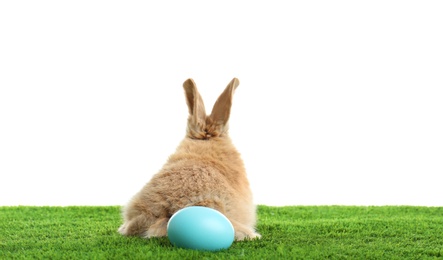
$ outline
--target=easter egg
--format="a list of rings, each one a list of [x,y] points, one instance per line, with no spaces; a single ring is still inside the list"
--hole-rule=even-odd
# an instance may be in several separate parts
[[[196,206],[190,206],[182,209],[176,212],[170,219],[167,226],[167,232],[170,242],[175,246],[183,248],[210,251],[216,251],[222,249],[226,249],[230,247],[234,240],[234,229],[230,221],[220,212],[211,208]]]

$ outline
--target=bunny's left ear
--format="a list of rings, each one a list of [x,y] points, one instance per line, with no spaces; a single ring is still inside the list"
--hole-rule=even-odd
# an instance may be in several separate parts
[[[192,121],[193,124],[198,125],[204,125],[204,124],[206,117],[205,107],[202,99],[201,96],[198,91],[195,82],[191,79],[187,79],[183,84],[184,89],[190,117],[191,117]]]
[[[209,117],[218,125],[226,125],[228,121],[230,116],[230,112],[232,104],[232,100],[235,89],[237,88],[239,84],[239,80],[237,78],[233,78],[221,95],[218,98],[214,105],[211,113]]]

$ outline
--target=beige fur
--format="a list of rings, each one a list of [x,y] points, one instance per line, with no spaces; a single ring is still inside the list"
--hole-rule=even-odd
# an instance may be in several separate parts
[[[193,80],[189,79],[183,83],[187,103],[189,110],[189,116],[186,136],[179,146],[174,154],[170,156],[163,168],[137,193],[123,210],[124,224],[119,228],[119,232],[124,235],[139,235],[147,238],[167,235],[167,224],[171,216],[180,209],[190,206],[204,206],[216,209],[222,213],[230,220],[234,227],[236,240],[261,238],[259,234],[255,232],[254,228],[256,221],[256,210],[252,200],[252,195],[242,159],[228,136],[228,124],[233,94],[239,83],[238,79],[234,78],[217,100],[210,115],[206,115],[204,104]]]

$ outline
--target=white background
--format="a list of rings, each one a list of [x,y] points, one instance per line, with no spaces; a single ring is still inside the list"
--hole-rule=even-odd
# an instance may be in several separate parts
[[[230,125],[232,139],[243,156],[257,204],[278,205],[412,205],[443,206],[442,174],[443,170],[443,11],[440,1],[161,1],[155,4],[144,1],[1,1],[0,10],[0,205],[122,205],[157,172],[184,136],[187,111],[181,83],[189,77],[194,78],[205,101],[208,112],[219,94],[234,76],[241,80],[235,95]]]

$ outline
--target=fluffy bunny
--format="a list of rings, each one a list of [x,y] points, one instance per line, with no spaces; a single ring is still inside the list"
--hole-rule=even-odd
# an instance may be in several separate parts
[[[233,94],[239,83],[238,79],[234,78],[217,100],[210,115],[206,115],[204,104],[193,80],[188,78],[183,84],[189,113],[186,136],[158,173],[137,193],[123,210],[124,224],[119,228],[119,232],[124,235],[137,235],[145,238],[167,236],[167,224],[171,216],[180,209],[190,206],[205,206],[218,210],[230,220],[234,227],[236,240],[253,239],[262,237],[254,229],[256,222],[256,209],[252,200],[252,195],[242,159],[228,136],[228,121],[230,114]]]

